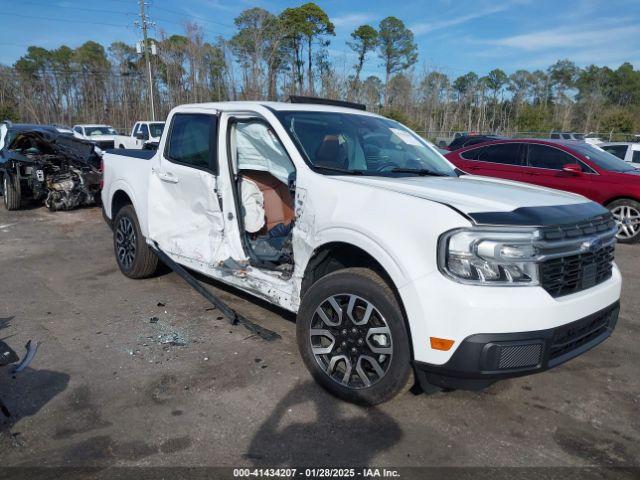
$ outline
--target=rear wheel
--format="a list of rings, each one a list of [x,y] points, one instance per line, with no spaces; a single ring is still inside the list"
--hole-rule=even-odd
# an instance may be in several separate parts
[[[127,205],[120,209],[115,218],[114,225],[114,249],[117,262],[119,267],[123,274],[130,278],[138,279],[145,278],[152,276],[156,271],[158,263],[158,258],[148,246],[140,230],[139,223],[134,209],[132,205]]]
[[[620,199],[609,204],[608,207],[614,218],[618,227],[618,232],[616,237],[620,243],[636,243],[640,238],[640,203],[634,200],[628,199]]]
[[[407,387],[411,376],[411,359],[409,341],[403,313],[392,290],[378,274],[366,268],[349,268],[325,276],[311,286],[302,301],[297,320],[297,343],[306,367],[317,381],[332,394],[344,400],[365,405],[374,405],[391,399]]]
[[[17,210],[20,208],[21,202],[21,187],[19,178],[15,175],[11,175],[8,173],[3,174],[3,196],[5,208],[10,211]]]

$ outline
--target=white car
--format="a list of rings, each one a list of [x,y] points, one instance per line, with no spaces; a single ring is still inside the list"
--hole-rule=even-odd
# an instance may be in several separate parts
[[[123,274],[134,279],[154,275],[159,255],[297,314],[297,343],[305,365],[318,382],[339,398],[363,404],[376,404],[392,398],[407,386],[413,373],[424,390],[443,388],[483,388],[501,379],[543,371],[578,356],[605,340],[616,326],[622,278],[612,258],[617,228],[609,211],[579,195],[508,181],[463,174],[422,138],[398,122],[368,112],[332,105],[304,103],[231,102],[184,105],[171,110],[158,150],[126,155],[114,151],[104,155],[103,209],[113,230],[116,261]]]
[[[583,142],[587,143],[591,145],[599,145],[603,143],[603,140],[596,136],[596,134],[592,133],[585,134],[572,132],[553,132],[549,135],[551,139],[572,140]]]
[[[602,149],[612,154],[625,161],[631,163],[636,168],[640,168],[640,143],[636,142],[611,142],[597,145]]]
[[[126,149],[142,149],[151,144],[159,142],[161,136],[164,128],[165,122],[147,121],[137,121],[134,125],[129,136],[118,135],[114,137],[114,144],[115,148]]]
[[[108,125],[100,124],[81,124],[73,126],[73,131],[75,137],[88,140],[92,142],[102,150],[105,150],[114,148],[114,142],[115,136],[119,134],[114,128]]]
[[[584,141],[589,144],[591,145],[598,146],[604,143],[604,139],[603,141],[600,137],[598,137],[596,133],[589,133],[584,136]]]

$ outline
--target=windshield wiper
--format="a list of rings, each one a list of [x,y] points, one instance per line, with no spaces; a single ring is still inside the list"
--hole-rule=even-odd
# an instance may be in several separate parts
[[[415,174],[421,176],[449,176],[448,174],[434,171],[428,169],[422,168],[409,168],[397,167],[390,170],[391,173],[410,173]]]
[[[316,169],[326,170],[327,171],[340,173],[354,175],[361,175],[365,174],[365,171],[361,170],[354,170],[344,169],[337,167],[333,167],[318,165],[314,165],[313,168]]]

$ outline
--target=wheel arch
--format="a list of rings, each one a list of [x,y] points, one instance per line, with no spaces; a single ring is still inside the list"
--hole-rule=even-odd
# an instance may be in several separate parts
[[[118,213],[124,206],[129,205],[133,205],[135,210],[134,202],[126,191],[122,189],[117,189],[114,193],[112,197],[111,206],[111,219],[114,221]]]
[[[322,237],[324,241],[316,245],[309,257],[304,268],[304,273],[300,290],[300,298],[302,298],[307,289],[321,277],[341,268],[358,267],[368,267],[380,274],[395,291],[399,290],[406,282],[406,273],[401,267],[400,263],[376,242],[369,238],[352,231],[342,232],[335,232],[331,234],[325,233]]]
[[[310,287],[320,279],[329,274],[344,269],[355,267],[362,267],[369,268],[379,275],[388,285],[395,296],[404,318],[409,340],[411,358],[414,359],[412,335],[409,321],[400,292],[400,287],[404,277],[399,277],[395,266],[389,267],[390,258],[378,253],[374,255],[367,249],[346,241],[330,241],[319,246],[314,250],[306,266],[300,289],[301,300]]]
[[[620,196],[613,197],[603,202],[603,206],[607,207],[612,203],[619,200],[631,200],[636,202],[640,202],[640,198],[635,197],[628,195],[618,195]]]

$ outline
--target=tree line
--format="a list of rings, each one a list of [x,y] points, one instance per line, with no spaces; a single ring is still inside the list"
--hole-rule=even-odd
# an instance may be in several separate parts
[[[374,25],[360,25],[351,33],[347,45],[352,54],[341,60],[331,59],[327,50],[336,29],[329,16],[315,3],[307,3],[275,14],[258,7],[243,10],[235,19],[235,33],[230,37],[206,41],[204,29],[197,23],[185,23],[183,35],[163,33],[150,41],[156,45],[157,54],[152,56],[154,98],[159,118],[164,118],[173,106],[183,103],[230,100],[284,100],[291,94],[318,96],[364,103],[368,109],[397,119],[422,132],[476,131],[481,132],[547,132],[551,130],[637,132],[640,128],[640,73],[628,62],[615,69],[593,65],[581,68],[568,59],[560,60],[545,70],[518,70],[509,75],[499,68],[485,75],[469,72],[454,78],[438,70],[419,66],[418,49],[412,32],[401,19],[391,16]],[[88,41],[74,50],[64,45],[50,50],[33,45],[12,66],[0,65],[0,117],[27,122],[71,124],[81,122],[106,122],[122,128],[149,117],[149,103],[145,65],[135,46],[118,41],[106,47],[94,41]],[[382,74],[362,76],[367,67],[381,67]]]

